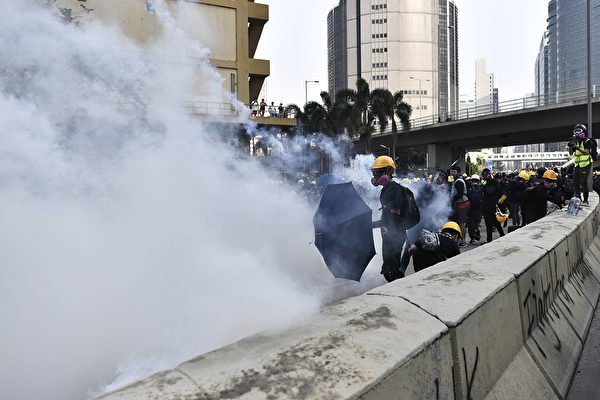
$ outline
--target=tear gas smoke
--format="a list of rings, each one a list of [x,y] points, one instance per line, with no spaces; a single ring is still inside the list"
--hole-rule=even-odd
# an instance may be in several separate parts
[[[176,28],[162,1],[153,2],[164,34],[142,49],[116,29],[91,21],[83,28],[60,22],[31,0],[6,0],[0,19],[0,165],[0,319],[0,399],[79,399],[109,390],[261,330],[282,328],[329,301],[361,292],[384,282],[379,273],[381,257],[374,257],[360,284],[333,280],[314,246],[310,246],[314,205],[305,202],[256,160],[238,154],[220,138],[229,133],[199,121],[176,106],[179,100],[230,101],[218,73],[207,64],[207,51]],[[377,208],[377,191],[367,187],[370,178],[368,156],[355,161],[366,168],[341,168],[338,172],[371,194],[370,205]],[[271,149],[283,169],[298,162],[293,153],[273,142]],[[318,140],[315,145],[329,152],[333,165],[344,158],[340,143]]]

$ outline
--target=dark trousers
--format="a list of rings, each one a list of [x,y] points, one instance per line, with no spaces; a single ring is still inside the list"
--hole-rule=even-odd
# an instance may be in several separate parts
[[[488,212],[484,212],[484,219],[486,227],[486,232],[487,236],[486,238],[487,242],[492,242],[492,236],[494,227],[499,232],[500,236],[504,236],[504,232],[502,227],[500,223],[496,220],[495,212],[492,213]]]
[[[591,168],[591,165],[583,168],[577,167],[574,168],[574,179],[573,181],[575,194],[583,193],[583,201],[588,202],[589,193],[588,180]]]
[[[388,282],[404,277],[404,275],[400,269],[402,254],[402,250],[406,237],[406,232],[382,228],[382,252],[383,264],[381,272]]]
[[[482,214],[481,209],[476,210],[470,209],[467,220],[467,227],[469,236],[471,240],[477,241],[481,239],[481,236],[479,228],[480,222],[481,224]]]
[[[516,202],[518,203],[509,203],[509,210],[513,225],[519,226],[521,224],[519,212],[520,207],[520,203]]]

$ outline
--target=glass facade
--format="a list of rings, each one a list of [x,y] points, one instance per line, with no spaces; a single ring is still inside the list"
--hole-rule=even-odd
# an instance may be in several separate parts
[[[438,114],[441,116],[448,116],[448,89],[449,91],[448,79],[448,5],[446,1],[439,1],[439,24],[438,39],[439,45],[438,49],[439,59],[439,77],[438,75],[439,83],[439,107]]]
[[[330,11],[328,15],[327,25],[328,29],[328,90],[333,98],[339,90],[347,88],[347,59],[346,42],[347,38],[346,31],[346,0],[341,0],[339,5]]]
[[[578,91],[585,90],[587,83],[587,37],[586,31],[587,9],[587,0],[550,0],[548,7],[548,88],[550,96],[554,96],[558,99],[563,98]],[[592,81],[593,85],[600,84],[600,14],[598,10],[600,6],[600,0],[592,0]]]
[[[449,116],[452,117],[452,114],[458,114],[459,108],[459,64],[458,41],[458,10],[454,3],[451,0],[448,4],[448,40],[449,62]]]

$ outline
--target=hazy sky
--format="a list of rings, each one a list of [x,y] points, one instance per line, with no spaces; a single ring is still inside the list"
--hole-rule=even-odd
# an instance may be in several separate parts
[[[474,89],[474,77],[475,59],[480,57],[487,58],[487,71],[494,74],[501,101],[517,98],[534,91],[534,64],[546,25],[548,0],[455,0],[459,13],[459,43],[460,93],[473,95]],[[256,57],[269,59],[271,63],[271,75],[267,80],[266,86],[268,101],[304,104],[305,80],[318,80],[320,84],[308,83],[308,100],[317,100],[321,90],[327,90],[327,42],[326,23],[328,11],[338,4],[338,0],[304,0],[299,2],[287,0],[256,0],[270,6],[270,20],[265,26]]]

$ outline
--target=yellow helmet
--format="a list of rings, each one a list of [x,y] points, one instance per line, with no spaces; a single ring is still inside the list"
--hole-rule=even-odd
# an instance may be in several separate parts
[[[518,177],[524,179],[522,180],[529,181],[530,179],[530,175],[525,171],[523,170],[519,172]]]
[[[462,232],[459,226],[456,222],[450,221],[446,223],[445,223],[441,230],[442,232],[446,230],[453,230],[456,234],[457,232],[459,236],[462,240]]]
[[[387,167],[392,168],[395,173],[396,169],[396,165],[392,158],[388,156],[380,156],[375,159],[373,164],[372,169],[376,169],[387,168]]]
[[[304,185],[305,181],[302,179],[298,179],[297,183],[300,185]]]
[[[552,170],[547,170],[543,175],[543,179],[556,180],[557,180],[558,177],[556,173]]]
[[[499,223],[503,223],[507,220],[509,215],[501,212],[499,208],[497,206],[496,209],[496,219]]]
[[[451,175],[449,175],[447,179],[448,183],[453,183],[454,181],[454,177]]]

